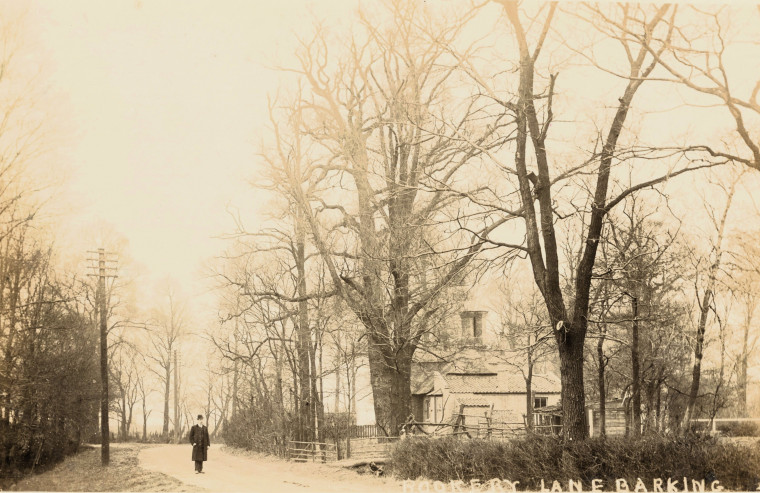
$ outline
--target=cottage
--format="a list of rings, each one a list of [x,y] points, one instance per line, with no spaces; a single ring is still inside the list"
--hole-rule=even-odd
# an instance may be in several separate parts
[[[429,375],[419,370],[413,379],[413,409],[415,421],[429,423],[445,423],[451,421],[452,417],[461,412],[465,415],[464,424],[475,426],[487,415],[495,422],[518,424],[522,425],[527,411],[526,383],[521,373],[506,371],[447,371],[443,369]],[[560,386],[558,381],[553,375],[534,375],[532,382],[532,396],[534,408],[538,408],[558,404],[560,397]]]

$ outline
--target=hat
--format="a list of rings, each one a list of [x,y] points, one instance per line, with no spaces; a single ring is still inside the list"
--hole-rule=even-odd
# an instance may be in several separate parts
[[[200,420],[204,419],[204,416],[201,414],[200,413],[197,417],[198,420]]]

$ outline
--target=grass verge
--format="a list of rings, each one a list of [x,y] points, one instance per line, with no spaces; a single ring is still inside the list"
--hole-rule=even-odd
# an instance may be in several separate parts
[[[87,447],[77,454],[67,458],[61,463],[45,472],[27,477],[11,486],[10,491],[127,491],[140,492],[151,491],[160,492],[175,491],[179,492],[204,491],[194,486],[187,485],[171,477],[155,472],[147,471],[139,467],[137,455],[140,449],[151,445],[127,444],[110,448],[110,465],[105,468],[100,464],[100,447]]]

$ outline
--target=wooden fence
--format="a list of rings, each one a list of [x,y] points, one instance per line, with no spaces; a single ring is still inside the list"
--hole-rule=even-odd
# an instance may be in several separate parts
[[[289,441],[287,447],[288,459],[297,462],[329,462],[347,458],[358,459],[370,459],[381,460],[389,457],[393,445],[398,441],[398,437],[368,437],[366,438],[351,438],[347,440],[342,440],[339,447],[337,443]]]
[[[380,460],[389,457],[393,447],[399,440],[412,435],[422,435],[434,438],[449,436],[495,440],[509,440],[527,433],[525,423],[495,421],[488,415],[477,415],[460,412],[456,414],[446,423],[417,422],[410,419],[402,428],[402,437],[386,437],[377,425],[353,425],[347,431],[347,435],[332,443],[288,441],[288,458],[298,462],[325,462],[348,458]],[[538,433],[552,433],[557,425],[534,425],[534,431]]]
[[[325,462],[337,460],[337,449],[335,444],[318,442],[289,441],[287,447],[288,459],[297,462]]]
[[[461,413],[456,413],[447,423],[437,423],[408,421],[403,428],[404,435],[413,435],[420,434],[433,437],[454,436],[489,439],[507,439],[526,434],[525,423],[498,422],[486,416]]]
[[[348,436],[352,438],[364,438],[381,437],[386,435],[379,426],[375,425],[353,425],[349,427]]]

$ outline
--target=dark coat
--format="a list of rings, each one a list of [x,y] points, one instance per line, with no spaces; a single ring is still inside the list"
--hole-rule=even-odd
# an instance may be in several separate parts
[[[194,461],[207,461],[207,449],[210,445],[210,440],[207,426],[192,425],[188,437],[191,444],[193,444],[192,459]]]

